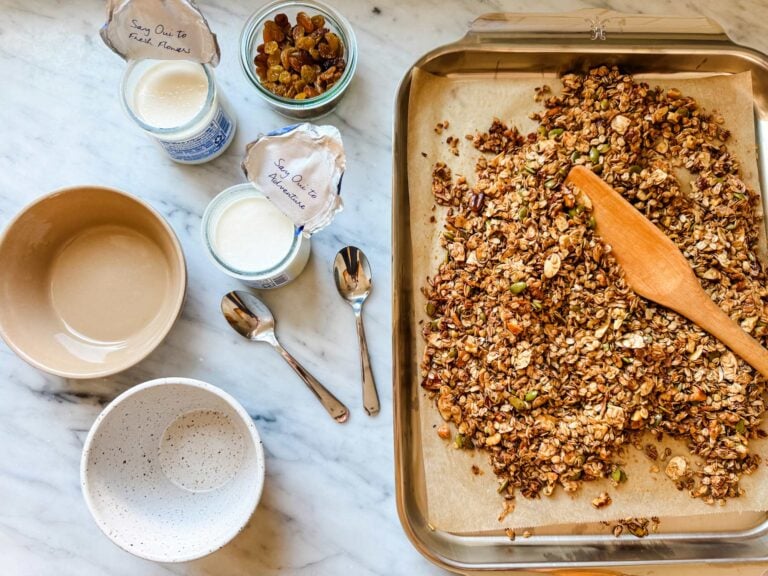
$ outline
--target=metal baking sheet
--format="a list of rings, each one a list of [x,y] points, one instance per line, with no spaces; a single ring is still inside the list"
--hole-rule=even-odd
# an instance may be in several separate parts
[[[446,569],[467,574],[494,570],[498,571],[609,567],[628,573],[643,566],[689,563],[732,563],[768,561],[768,514],[747,514],[724,527],[704,531],[677,521],[674,530],[638,539],[628,534],[618,538],[583,526],[552,527],[512,542],[502,533],[487,535],[459,535],[436,530],[428,524],[418,411],[420,390],[415,344],[418,333],[413,306],[414,293],[420,288],[411,271],[411,238],[407,160],[407,125],[411,73],[416,67],[436,75],[508,76],[537,74],[554,80],[566,71],[585,70],[595,64],[616,64],[636,75],[677,78],[751,72],[752,77],[760,179],[764,207],[768,188],[768,159],[763,151],[768,134],[768,56],[733,43],[718,25],[706,19],[633,16],[598,9],[554,16],[495,14],[479,18],[461,41],[435,49],[418,60],[402,81],[396,100],[393,155],[393,335],[396,484],[398,509],[403,527],[416,548],[426,557]]]

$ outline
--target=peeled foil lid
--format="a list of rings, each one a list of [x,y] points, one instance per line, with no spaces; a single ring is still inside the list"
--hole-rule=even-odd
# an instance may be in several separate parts
[[[127,60],[153,59],[164,60],[186,60],[216,66],[220,58],[219,45],[204,16],[191,0],[107,0],[107,20],[100,32],[103,41],[115,52]]]
[[[308,234],[312,234],[328,225],[342,208],[340,189],[345,166],[345,154],[339,130],[332,126],[317,126],[307,123],[303,123],[272,132],[247,145],[242,167],[247,178],[298,227]]]

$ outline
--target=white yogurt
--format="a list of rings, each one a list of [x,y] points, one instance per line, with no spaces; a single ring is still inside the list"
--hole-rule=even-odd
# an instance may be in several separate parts
[[[210,66],[188,61],[145,60],[131,61],[123,77],[122,88],[123,104],[130,117],[148,134],[155,138],[173,160],[181,163],[194,164],[209,161],[223,153],[232,141],[236,130],[236,120],[216,85]]]
[[[230,204],[223,210],[214,226],[213,247],[220,259],[233,268],[249,272],[259,272],[273,268],[281,262],[291,250],[294,238],[295,228],[292,222],[267,199],[261,195],[238,199]]]
[[[206,102],[209,87],[204,68],[199,64],[187,61],[160,61],[145,71],[136,84],[134,95],[134,109],[144,122],[158,128],[172,128],[182,126],[188,123],[200,113]]]
[[[298,231],[292,221],[285,215],[251,183],[233,186],[212,199],[203,216],[202,230],[205,243],[215,264],[229,275],[257,288],[265,289],[278,287],[292,280],[300,274],[306,265],[310,252],[310,238]]]

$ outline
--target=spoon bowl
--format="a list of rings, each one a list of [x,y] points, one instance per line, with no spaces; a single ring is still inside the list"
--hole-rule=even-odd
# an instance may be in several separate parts
[[[222,299],[221,306],[222,313],[232,328],[244,337],[253,341],[264,341],[270,343],[274,340],[275,320],[269,308],[257,297],[247,292],[241,291],[234,291],[229,293]]]
[[[334,278],[337,289],[341,297],[350,304],[355,315],[361,358],[361,367],[363,386],[363,405],[368,415],[373,415],[379,412],[380,404],[371,366],[362,318],[362,306],[371,292],[372,286],[372,277],[369,264],[365,255],[358,247],[348,246],[339,251],[334,260]]]
[[[232,328],[242,336],[252,341],[266,342],[274,347],[294,370],[318,399],[326,410],[337,422],[342,423],[348,419],[349,412],[346,406],[342,403],[297,361],[279,342],[275,333],[275,320],[270,310],[257,296],[245,291],[231,291],[222,298],[221,307],[223,315]]]
[[[361,306],[370,294],[372,285],[372,278],[369,263],[364,253],[356,247],[348,246],[337,253],[334,262],[334,280],[340,296],[354,306]]]

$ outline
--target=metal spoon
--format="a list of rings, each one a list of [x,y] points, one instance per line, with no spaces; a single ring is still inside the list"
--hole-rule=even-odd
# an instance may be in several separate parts
[[[347,407],[343,404],[302,366],[299,362],[282,347],[275,336],[275,320],[267,306],[258,298],[252,294],[242,291],[233,291],[224,296],[221,303],[221,309],[224,316],[233,329],[249,340],[266,342],[272,345],[302,379],[319,400],[328,413],[339,423],[343,423],[348,419],[349,413]]]
[[[361,250],[353,246],[348,246],[337,253],[334,262],[334,277],[337,289],[342,298],[351,305],[355,315],[360,348],[363,389],[363,402],[364,408],[368,415],[376,415],[380,409],[379,399],[371,367],[362,318],[362,306],[371,291],[372,279],[368,260]]]

